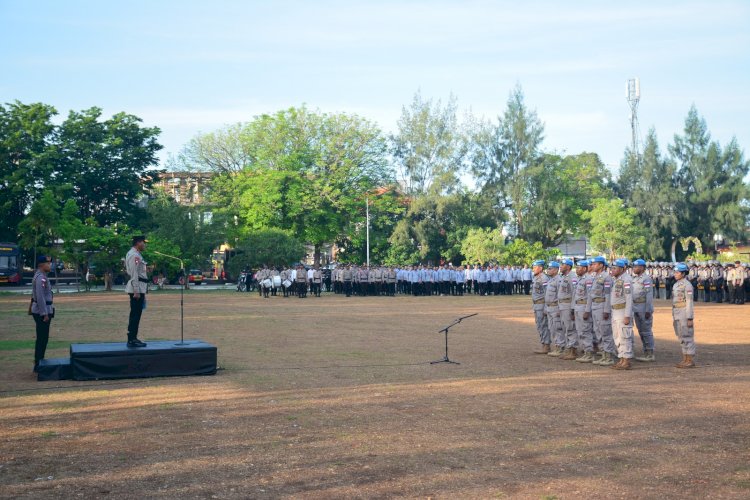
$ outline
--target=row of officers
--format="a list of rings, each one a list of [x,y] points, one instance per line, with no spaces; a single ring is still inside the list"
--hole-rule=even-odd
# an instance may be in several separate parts
[[[706,262],[687,262],[688,268],[688,279],[693,286],[696,294],[696,300],[706,302],[744,304],[746,296],[750,293],[750,267],[738,261],[722,264],[716,261]],[[663,291],[667,299],[671,298],[671,287],[674,283],[674,263],[647,263],[647,272],[654,282],[655,288],[655,295],[657,299]]]
[[[657,286],[647,270],[646,262],[640,259],[633,262],[631,268],[627,259],[618,259],[610,266],[603,255],[590,260],[581,260],[574,266],[573,261],[551,262],[548,267],[542,260],[533,262],[532,306],[541,347],[535,352],[566,360],[611,367],[618,370],[632,369],[632,360],[651,362],[656,360],[653,330],[654,297]],[[694,336],[694,287],[688,279],[689,267],[682,262],[673,267],[673,283],[670,290],[674,331],[682,347],[682,360],[675,366],[679,368],[693,368],[696,351]],[[634,327],[638,331],[643,351],[641,356],[634,356]]]

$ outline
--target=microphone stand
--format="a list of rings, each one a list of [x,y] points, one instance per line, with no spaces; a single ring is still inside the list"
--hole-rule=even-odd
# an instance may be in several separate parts
[[[179,346],[188,345],[188,343],[184,342],[184,289],[186,281],[180,284],[180,329],[181,337],[180,342],[174,344]],[[176,260],[180,262],[180,273],[182,280],[187,280],[184,272],[184,265],[183,260],[177,257],[169,255],[156,251],[152,251],[152,253]]]
[[[451,364],[460,364],[459,362],[453,361],[449,359],[448,354],[448,332],[450,328],[462,322],[462,320],[472,317],[477,315],[479,313],[474,313],[469,315],[458,318],[454,322],[449,325],[438,331],[438,333],[445,333],[445,355],[442,359],[430,362],[430,364],[448,363]]]

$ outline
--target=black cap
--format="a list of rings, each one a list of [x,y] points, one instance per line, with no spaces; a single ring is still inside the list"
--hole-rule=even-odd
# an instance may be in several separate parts
[[[135,246],[139,241],[147,242],[146,236],[144,235],[137,235],[132,237],[132,245]]]
[[[38,255],[36,259],[37,266],[38,265],[44,263],[46,263],[50,261],[49,257],[45,255]]]

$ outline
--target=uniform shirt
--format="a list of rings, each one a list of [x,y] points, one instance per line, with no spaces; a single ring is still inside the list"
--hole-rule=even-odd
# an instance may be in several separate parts
[[[591,279],[587,274],[580,277],[576,275],[571,278],[571,282],[574,288],[574,294],[573,298],[575,311],[584,312],[588,301],[589,288],[591,284]]]
[[[612,284],[612,277],[606,269],[601,272],[593,275],[588,298],[586,311],[590,312],[594,309],[603,309],[604,313],[611,313],[610,299],[610,295]]]
[[[532,270],[528,268],[524,268],[522,271],[522,277],[523,281],[531,281],[533,276]]]
[[[545,291],[549,277],[543,272],[542,272],[532,278],[531,297],[533,306],[533,310],[544,310],[545,295]]]
[[[653,304],[653,283],[650,277],[645,274],[647,273],[643,273],[640,275],[632,275],[631,285],[633,305],[633,311],[641,313],[653,313],[654,309]]]
[[[318,269],[312,271],[312,280],[313,282],[318,284],[322,283],[322,272]]]
[[[559,274],[549,278],[546,285],[544,298],[547,312],[552,312],[557,311],[559,305],[558,298],[558,293],[560,277]]]
[[[140,252],[133,246],[126,255],[125,262],[126,271],[130,278],[126,284],[125,293],[147,293],[147,283],[148,277],[147,275],[146,264]],[[142,281],[144,278],[146,282]]]
[[[37,270],[33,278],[32,297],[32,313],[42,316],[48,315],[52,315],[54,311],[53,304],[53,295],[52,288],[47,276],[44,272]]]
[[[505,271],[504,281],[507,282],[511,282],[515,281],[514,272],[512,269],[508,268]]]
[[[689,319],[693,319],[693,289],[692,285],[687,279],[683,278],[674,284],[672,292],[672,306],[673,318],[681,320]]]
[[[570,309],[572,306],[573,295],[574,291],[572,282],[573,272],[570,271],[566,274],[558,273],[558,297],[559,307],[562,309]]]
[[[612,310],[612,314],[621,317],[632,317],[632,313],[633,307],[631,278],[628,274],[624,273],[615,278],[612,278],[613,282],[610,294],[610,305]]]
[[[297,271],[295,276],[296,282],[301,283],[306,283],[307,279],[307,274],[304,269]]]

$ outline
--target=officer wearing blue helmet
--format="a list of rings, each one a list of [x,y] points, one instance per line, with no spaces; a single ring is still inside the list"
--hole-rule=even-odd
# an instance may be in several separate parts
[[[651,362],[655,361],[653,328],[653,314],[654,308],[653,304],[654,290],[655,288],[652,280],[645,271],[646,262],[642,259],[638,259],[633,262],[632,283],[633,311],[634,322],[639,334],[641,341],[644,355],[635,357],[636,361],[647,362]]]
[[[560,264],[553,260],[549,265],[547,273],[549,278],[546,285],[545,294],[545,305],[551,341],[554,345],[553,349],[547,355],[557,357],[562,356],[565,342],[563,335],[560,314],[558,297]]]
[[[581,355],[575,359],[577,362],[586,363],[590,363],[594,361],[594,338],[592,317],[586,315],[586,310],[588,299],[589,290],[593,281],[589,275],[589,260],[580,260],[577,264],[576,271],[576,275],[573,279],[574,295],[574,301],[575,325],[578,341],[577,346]]]
[[[573,267],[573,261],[570,259],[562,259],[559,276],[558,294],[559,310],[562,329],[562,336],[564,340],[564,352],[560,359],[563,360],[574,360],[578,357],[577,350],[577,346],[578,340],[575,325],[575,319],[573,307],[573,278],[574,274],[571,271]]]
[[[586,313],[586,320],[590,316],[593,321],[595,339],[600,351],[600,358],[593,361],[592,364],[603,366],[614,366],[614,358],[616,350],[612,334],[610,294],[613,280],[607,270],[607,262],[604,256],[596,256],[589,265],[593,273],[592,282],[589,292]]]
[[[611,270],[613,285],[611,289],[610,302],[612,313],[612,332],[619,359],[618,363],[612,366],[613,369],[622,370],[631,370],[631,360],[633,356],[632,299],[631,286],[631,277],[625,272],[628,266],[628,259],[617,259],[613,264]]]
[[[693,303],[694,301],[692,284],[686,278],[690,269],[685,263],[680,263],[675,266],[675,283],[672,290],[672,305],[673,325],[676,335],[680,341],[682,348],[683,358],[681,362],[676,365],[677,368],[691,368],[695,367],[694,358],[696,351],[696,347],[694,339],[693,312]]]
[[[544,272],[545,260],[537,260],[532,263],[532,271],[533,275],[531,291],[532,305],[535,317],[535,322],[541,344],[541,348],[533,352],[539,354],[546,354],[550,352],[550,344],[551,342],[547,316],[545,310],[545,291],[549,278]]]

